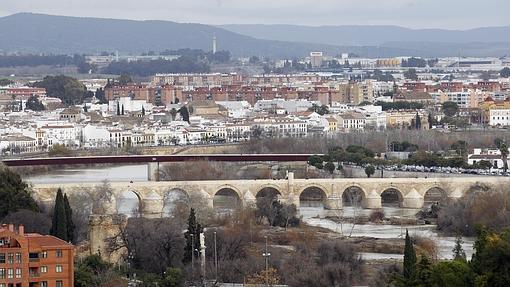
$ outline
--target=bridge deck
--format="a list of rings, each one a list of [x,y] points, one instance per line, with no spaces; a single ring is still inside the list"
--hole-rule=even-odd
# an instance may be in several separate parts
[[[69,157],[32,158],[30,159],[18,159],[2,160],[3,164],[10,167],[23,166],[50,165],[66,165],[89,164],[124,164],[139,163],[162,162],[178,162],[204,160],[211,161],[237,162],[264,161],[288,162],[297,161],[307,161],[312,154],[186,154],[184,155],[136,155],[114,156],[91,156]]]

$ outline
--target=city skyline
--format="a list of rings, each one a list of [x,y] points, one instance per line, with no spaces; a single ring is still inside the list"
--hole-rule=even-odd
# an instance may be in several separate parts
[[[27,12],[71,16],[108,18],[142,20],[164,20],[187,23],[199,23],[215,25],[230,24],[284,24],[314,26],[367,25],[392,25],[418,29],[428,28],[457,29],[464,30],[478,27],[501,26],[510,25],[504,12],[510,8],[510,3],[502,0],[487,0],[482,7],[479,2],[454,0],[446,2],[437,0],[426,1],[416,0],[393,0],[384,2],[369,0],[362,1],[344,0],[340,1],[324,0],[319,4],[310,0],[285,1],[272,2],[265,0],[260,1],[212,0],[173,1],[149,0],[141,8],[138,1],[119,1],[115,0],[106,2],[96,0],[86,1],[72,1],[52,0],[41,3],[32,3],[28,0],[15,1],[7,0],[0,12],[0,17],[16,13]],[[491,7],[500,7],[492,10]]]

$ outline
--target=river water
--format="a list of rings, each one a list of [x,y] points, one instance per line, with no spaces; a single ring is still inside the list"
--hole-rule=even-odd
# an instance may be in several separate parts
[[[438,253],[437,255],[439,259],[453,259],[453,251],[455,244],[456,237],[451,237],[441,236],[437,231],[435,225],[401,225],[379,224],[353,224],[348,222],[340,223],[324,218],[325,213],[317,208],[300,208],[300,213],[303,217],[303,221],[310,225],[325,228],[345,236],[358,237],[366,237],[382,239],[400,239],[404,240],[406,229],[408,230],[411,237],[416,236],[433,240],[437,247]],[[392,207],[383,207],[384,212],[386,217],[392,217],[411,218],[420,210],[412,209],[407,209]],[[403,259],[403,254],[367,253],[361,255],[366,259]],[[352,210],[354,208],[346,207],[341,214],[335,214],[336,217],[340,215],[346,218],[353,217],[355,211],[358,215],[368,215],[372,211],[366,209]],[[467,237],[462,238],[463,243],[462,245],[468,259],[470,259],[473,253],[473,247],[475,238]]]
[[[344,235],[349,235],[353,237],[367,237],[385,239],[393,238],[403,240],[405,236],[405,230],[408,229],[411,236],[418,236],[432,239],[436,244],[438,248],[438,256],[442,259],[451,259],[453,256],[452,250],[455,244],[455,238],[441,236],[437,233],[435,225],[400,225],[378,224],[357,224],[353,226],[349,223],[340,224],[324,218],[324,209],[315,207],[304,207],[299,209],[304,221],[310,225],[325,228]],[[56,170],[51,171],[43,175],[39,175],[27,177],[24,179],[34,184],[74,183],[99,182],[106,180],[113,182],[131,181],[142,182],[147,181],[147,165],[132,165],[98,168],[72,168]],[[394,217],[411,218],[419,210],[411,209],[406,209],[395,207],[384,207],[384,212],[386,217]],[[403,255],[399,254],[367,253],[363,253],[362,257],[368,260],[379,259],[402,259]],[[334,214],[338,216],[349,217],[353,217],[355,213],[358,215],[369,215],[372,210],[362,209],[355,209],[351,207],[345,207],[341,214]],[[474,238],[463,238],[463,247],[466,253],[468,259],[472,257],[473,250]]]
[[[26,177],[25,180],[37,184],[71,183],[100,182],[106,180],[113,182],[133,181],[134,182],[143,182],[147,181],[148,169],[146,164],[141,165],[132,165],[98,168],[93,168],[89,167],[85,168],[72,168],[53,170],[43,175],[38,175]]]

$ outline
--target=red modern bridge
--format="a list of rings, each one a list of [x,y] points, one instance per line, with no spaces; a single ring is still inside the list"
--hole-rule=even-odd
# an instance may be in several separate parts
[[[148,163],[173,162],[198,161],[204,160],[209,161],[238,162],[296,162],[307,161],[312,154],[182,154],[178,155],[131,155],[109,156],[88,156],[66,157],[31,158],[2,160],[2,164],[12,167],[27,166],[54,165],[78,165],[87,164],[91,165],[96,164],[125,164]]]

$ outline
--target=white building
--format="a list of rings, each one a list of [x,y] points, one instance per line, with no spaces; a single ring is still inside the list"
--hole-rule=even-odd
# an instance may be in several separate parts
[[[119,98],[114,100],[110,100],[108,106],[108,110],[113,113],[117,113],[117,107],[119,108],[120,113],[123,109],[125,113],[126,112],[138,112],[142,111],[142,108],[147,112],[152,110],[153,107],[152,104],[148,103],[144,100],[134,100],[129,97],[121,97]]]
[[[59,125],[58,124],[41,126],[36,132],[38,143],[42,146],[48,148],[56,144],[63,145],[69,147],[79,147],[81,138],[81,126],[68,123],[67,124]]]
[[[110,133],[106,127],[100,126],[96,126],[88,124],[82,130],[82,140],[84,148],[95,148],[106,147],[110,146]]]
[[[504,163],[502,159],[500,150],[498,149],[487,149],[475,148],[473,152],[473,154],[469,154],[468,157],[468,164],[471,165],[481,161],[487,161],[491,163],[491,164],[494,168],[503,169],[504,167]],[[510,165],[510,148],[509,150],[509,154],[507,157],[507,161]]]
[[[366,120],[365,116],[359,113],[356,113],[352,112],[350,113],[346,113],[337,115],[338,123],[338,130],[341,131],[348,132],[359,131],[363,131],[365,128]]]
[[[279,118],[261,118],[255,119],[253,124],[254,128],[258,128],[262,130],[267,136],[272,137],[303,137],[307,135],[307,127],[306,122],[296,119],[285,117],[281,117]]]
[[[502,127],[506,126],[510,126],[510,109],[491,109],[490,112],[489,121],[489,125],[494,126],[502,126]]]
[[[366,105],[368,106],[361,106],[356,108],[355,110],[360,113],[364,115],[366,120],[365,123],[365,127],[375,130],[382,130],[386,129],[387,121],[386,112],[382,111],[382,106]]]
[[[220,105],[226,108],[228,112],[228,116],[231,118],[245,118],[249,116],[251,112],[252,107],[251,104],[246,101],[216,101],[216,104]]]

